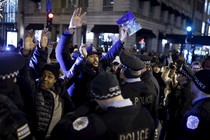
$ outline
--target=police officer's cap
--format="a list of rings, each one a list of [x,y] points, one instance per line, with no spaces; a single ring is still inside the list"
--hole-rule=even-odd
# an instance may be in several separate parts
[[[145,63],[143,64],[150,64],[152,60],[152,57],[151,57],[147,55],[139,54],[135,55],[142,61]]]
[[[125,51],[124,49],[120,54],[120,60],[122,64],[131,70],[137,71],[139,70],[143,70],[141,69],[145,68],[145,64],[142,62],[144,61],[142,61],[134,55],[130,54],[130,53]]]
[[[180,74],[181,74],[186,77],[190,80],[192,80],[192,75],[193,77],[194,73],[190,67],[187,65],[185,64],[181,66],[181,68],[176,72]]]

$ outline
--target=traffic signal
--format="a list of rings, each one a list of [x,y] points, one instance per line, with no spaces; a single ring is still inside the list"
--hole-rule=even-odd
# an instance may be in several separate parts
[[[185,43],[190,44],[192,43],[193,34],[192,36],[193,29],[192,24],[189,24],[189,22],[186,28],[187,35],[186,36]]]
[[[50,32],[52,28],[53,15],[54,17],[53,13],[49,12],[48,14],[47,12],[47,23],[46,27],[47,27]]]
[[[190,36],[192,35],[192,27],[193,26],[189,25],[186,27],[187,35]]]

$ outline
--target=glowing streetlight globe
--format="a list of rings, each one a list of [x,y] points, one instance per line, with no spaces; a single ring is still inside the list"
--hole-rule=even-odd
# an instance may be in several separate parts
[[[185,29],[189,32],[193,31],[192,30],[192,27],[190,26],[189,26]]]

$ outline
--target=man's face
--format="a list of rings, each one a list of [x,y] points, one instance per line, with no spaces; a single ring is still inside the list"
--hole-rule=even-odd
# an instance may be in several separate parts
[[[99,63],[99,58],[97,54],[92,54],[94,55],[90,55],[88,56],[86,61],[88,62],[86,63],[96,68],[98,67]]]
[[[55,77],[53,73],[47,70],[44,70],[40,78],[40,88],[44,90],[48,90],[52,88],[54,85],[54,84],[56,81]]]

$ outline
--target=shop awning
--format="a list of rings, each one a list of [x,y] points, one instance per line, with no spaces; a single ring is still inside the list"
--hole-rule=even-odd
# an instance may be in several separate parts
[[[186,16],[186,19],[187,23],[191,23],[191,19],[192,20],[189,16]]]
[[[44,28],[44,24],[29,24],[24,28],[27,30],[32,30],[30,29],[37,30],[43,30]]]
[[[179,44],[177,43],[184,44],[185,44],[186,35],[176,34],[166,34],[166,38],[170,43],[174,43]],[[210,36],[203,36],[197,35],[193,35],[192,40],[191,38],[191,43],[193,44],[206,45],[210,45],[209,39],[210,41]]]
[[[171,15],[172,14],[174,13],[174,9],[170,6],[168,6],[168,11]]]
[[[159,0],[150,0],[151,7],[152,6],[159,6],[160,4]]]
[[[178,10],[174,10],[174,12],[176,16],[180,16],[181,14]]]
[[[137,36],[143,37],[156,38],[156,36],[153,32],[152,30],[146,29],[143,29],[139,30],[137,33],[136,32]]]
[[[166,40],[167,40],[171,43],[177,43],[184,44],[185,43],[186,35],[174,34],[166,34]]]
[[[186,19],[186,17],[184,13],[181,13],[181,18]]]
[[[165,39],[166,37],[166,35],[164,33],[160,32],[159,33],[158,38],[161,39]]]
[[[168,6],[164,3],[162,1],[161,6],[161,10],[165,11],[168,10]]]
[[[91,30],[91,32],[98,33],[119,33],[119,26],[117,25],[94,25],[94,26]]]

